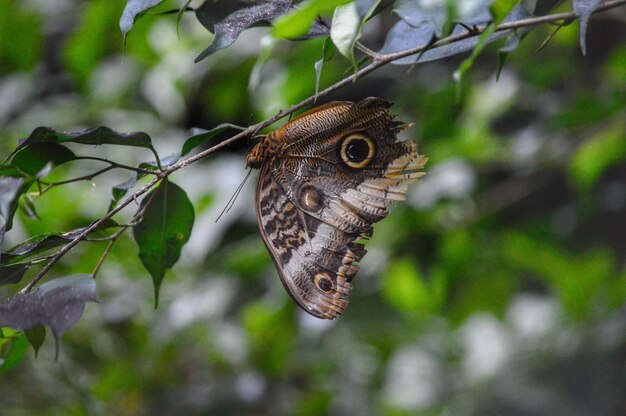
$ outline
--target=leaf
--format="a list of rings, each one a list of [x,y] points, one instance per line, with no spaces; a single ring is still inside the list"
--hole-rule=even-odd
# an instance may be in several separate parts
[[[586,33],[589,20],[592,14],[602,2],[602,0],[573,0],[573,8],[575,13],[578,17],[579,23],[579,29],[580,45],[582,54],[586,56]]]
[[[5,177],[0,177],[0,215],[1,219],[0,234],[0,244],[2,243],[5,231],[11,229],[13,216],[17,208],[17,198],[30,186],[30,182],[25,185],[25,180],[22,178],[7,176]]]
[[[40,254],[45,251],[64,245],[71,241],[84,232],[87,227],[81,227],[67,232],[51,233],[44,233],[33,237],[9,249],[2,254],[1,261],[2,265],[12,265],[24,263],[26,259],[35,255]],[[118,227],[118,224],[112,220],[108,220],[98,227],[94,231],[101,231],[110,228]]]
[[[494,20],[494,23],[497,24],[501,23],[512,11],[516,6],[521,7],[518,3],[520,3],[520,0],[495,0],[489,7],[489,11]]]
[[[30,264],[18,264],[14,265],[0,265],[0,286],[7,284],[14,284],[19,282],[22,278],[25,273],[30,266]]]
[[[332,25],[330,33],[330,37],[340,53],[350,60],[351,64],[355,62],[354,53],[354,46],[360,37],[364,22],[370,17],[381,0],[360,0],[337,7],[333,15]]]
[[[416,28],[402,19],[394,25],[387,35],[385,42],[379,53],[385,55],[419,47],[423,47],[434,40],[436,32],[435,27],[429,23],[423,23]],[[489,33],[484,37],[472,37],[427,50],[421,53],[402,58],[391,63],[397,65],[410,65],[437,60],[463,53],[478,48],[479,42],[481,46],[480,50],[476,51],[476,56],[488,44],[508,35],[512,31],[501,31],[494,33]],[[485,24],[492,19],[485,9],[463,20],[463,23],[470,26]],[[517,20],[528,16],[527,11],[520,5],[514,9],[504,21]],[[453,31],[453,35],[461,34],[469,30],[461,25],[457,25]],[[464,64],[464,71],[470,70],[472,60]]]
[[[433,39],[435,35],[434,27],[426,22],[418,27],[413,27],[403,20],[399,20],[388,33],[384,44],[379,53],[384,55],[403,51],[405,50],[428,45]],[[428,51],[420,55],[417,54],[409,56],[391,62],[396,65],[404,65],[415,64],[417,61],[424,62],[424,56]],[[448,55],[441,55],[436,58],[439,59]]]
[[[10,343],[9,348],[4,358],[0,358],[0,373],[4,373],[18,365],[22,360],[28,348],[28,341],[25,336],[17,336],[11,338],[8,342]]]
[[[214,37],[212,42],[195,60],[196,63],[200,61],[219,50],[226,48],[235,42],[243,30],[258,22],[267,22],[286,13],[289,9],[291,5],[291,0],[277,0],[269,2],[263,2],[244,8],[237,10],[230,14],[224,19],[216,23],[207,25],[213,27]]]
[[[35,353],[35,357],[37,357],[39,350],[45,339],[46,334],[45,327],[46,326],[41,325],[34,327],[25,331],[25,335],[28,341],[33,348]]]
[[[43,142],[39,143],[33,143],[22,148],[23,143],[20,144],[20,150],[14,153],[9,164],[21,172],[34,177],[41,177],[45,176],[43,171],[46,166],[57,166],[76,159],[75,154],[66,147],[56,143],[50,142]]]
[[[58,131],[44,126],[35,128],[28,138],[22,141],[14,153],[29,145],[37,143],[64,143],[69,142],[82,144],[97,145],[108,144],[139,147],[147,148],[153,150],[150,136],[144,132],[122,133],[117,132],[105,126],[96,127],[74,132],[68,132]]]
[[[145,210],[141,219],[133,228],[133,235],[139,247],[139,258],[152,277],[155,291],[155,307],[158,307],[159,291],[165,272],[177,262],[183,245],[188,241],[192,230],[194,219],[194,209],[184,190],[170,181],[163,180],[159,186],[142,200],[140,208]]]
[[[119,22],[119,24],[123,37],[125,38],[128,32],[132,29],[135,19],[147,10],[163,2],[165,0],[127,0],[126,4]]]
[[[43,143],[72,143],[92,145],[101,145],[106,144],[139,147],[149,149],[158,160],[158,155],[152,144],[150,136],[143,132],[121,133],[115,131],[105,126],[101,126],[74,132],[68,132],[58,131],[48,127],[38,127],[24,140],[20,144],[12,153],[10,157],[14,157],[20,152],[27,147]],[[66,153],[64,157],[70,157]]]
[[[526,9],[522,6],[516,3],[520,1],[510,0],[496,0],[489,8],[491,14],[494,18],[493,22],[489,24],[479,38],[477,43],[470,56],[464,60],[454,74],[454,78],[457,83],[459,93],[462,84],[462,80],[465,74],[472,67],[475,60],[488,44],[501,37],[509,33],[511,31],[502,31],[494,33],[497,25],[504,21],[514,21],[528,16]]]
[[[509,35],[505,41],[505,45],[498,50],[498,64],[496,74],[496,80],[499,80],[500,75],[505,63],[506,59],[511,52],[515,50],[519,46],[521,39],[525,32],[526,31],[519,31],[523,33],[514,32]]]
[[[613,128],[599,132],[580,146],[572,157],[570,167],[570,174],[573,180],[581,189],[590,189],[608,168],[617,164],[626,159],[626,136],[624,123],[618,123]]]
[[[447,19],[447,11],[444,4],[439,3],[424,5],[424,2],[420,2],[413,0],[398,0],[393,10],[405,23],[414,28],[418,28],[425,24],[433,28],[437,37],[442,37],[443,29]]]
[[[78,274],[55,279],[42,285],[31,293],[19,293],[10,298],[7,302],[0,304],[0,325],[22,330],[27,330],[40,325],[48,326],[53,334],[55,345],[55,360],[58,355],[59,337],[81,318],[86,301],[97,301],[97,295],[95,281],[88,274]]]
[[[331,39],[327,38],[324,43],[322,49],[322,58],[314,63],[314,67],[316,76],[315,91],[315,100],[317,100],[317,96],[319,91],[319,85],[321,77],[322,68],[324,63],[330,61],[333,57],[336,49]]]
[[[133,188],[136,184],[139,177],[138,172],[131,172],[131,178],[124,182],[116,185],[112,187],[111,191],[112,195],[112,199],[109,205],[108,212],[114,209],[119,201],[125,196],[129,189]]]
[[[307,34],[310,34],[310,30],[320,15],[333,10],[338,6],[344,5],[352,0],[309,0],[301,3],[295,8],[288,13],[280,17],[273,25],[273,35],[277,37],[281,37],[290,39],[294,39]]]
[[[188,153],[196,147],[201,145],[228,129],[233,129],[243,131],[245,130],[245,128],[237,125],[226,123],[222,123],[212,129],[208,130],[203,130],[189,137],[184,143],[180,154],[183,156],[187,155]],[[201,129],[197,129],[194,131],[198,131]]]

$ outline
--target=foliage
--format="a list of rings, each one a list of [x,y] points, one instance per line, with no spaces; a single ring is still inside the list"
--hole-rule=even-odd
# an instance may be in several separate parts
[[[612,11],[598,0],[523,2],[504,0],[475,2],[371,1],[98,1],[50,6],[10,0],[0,13],[0,151],[6,155],[0,169],[0,294],[0,379],[0,409],[8,413],[145,414],[436,414],[622,414],[626,409],[623,374],[626,283],[624,240],[626,196],[626,38],[621,18],[626,2],[614,2]],[[394,101],[401,120],[417,123],[410,132],[430,159],[425,180],[375,229],[346,314],[334,322],[320,322],[298,310],[282,290],[255,226],[251,186],[246,185],[232,205],[229,199],[245,175],[243,159],[249,138],[316,100],[357,100],[373,94]],[[520,25],[521,20],[567,13],[549,25]],[[54,362],[60,336],[65,333],[58,364]],[[152,290],[158,309],[150,308]]]

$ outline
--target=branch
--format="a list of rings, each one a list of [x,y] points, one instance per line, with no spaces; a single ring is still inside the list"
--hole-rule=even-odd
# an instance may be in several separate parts
[[[282,110],[272,117],[248,127],[239,133],[195,155],[169,166],[163,170],[155,173],[155,177],[148,183],[124,200],[116,207],[86,229],[73,240],[61,248],[33,279],[21,292],[30,292],[37,283],[59,260],[89,234],[106,221],[110,219],[128,205],[147,192],[160,181],[176,171],[226,147],[235,142],[251,135],[287,116],[315,102],[317,98],[326,96],[353,83],[354,79],[368,74],[387,64],[405,57],[417,54],[429,49],[449,44],[482,34],[485,28],[443,38],[431,44],[385,55],[375,54],[368,54],[371,60],[369,64],[318,93],[285,110]],[[575,20],[578,16],[573,12],[561,13],[518,20],[501,24],[496,27],[496,31],[501,31],[566,20]],[[626,0],[611,0],[605,2],[595,10],[593,14],[621,6],[626,5]]]

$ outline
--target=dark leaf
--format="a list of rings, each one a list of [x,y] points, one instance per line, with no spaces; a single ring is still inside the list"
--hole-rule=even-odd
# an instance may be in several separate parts
[[[379,52],[381,54],[389,54],[399,52],[417,47],[425,46],[429,44],[435,34],[435,30],[432,24],[426,23],[422,24],[418,27],[414,27],[410,25],[403,20],[399,20],[388,33],[384,44],[382,48]],[[419,55],[416,54],[393,61],[393,64],[400,65],[407,65],[416,64]],[[421,63],[424,59],[425,52],[420,59]]]
[[[21,201],[20,207],[22,211],[23,212],[30,218],[34,220],[35,220],[39,219],[33,200],[31,196],[27,194]]]
[[[511,30],[485,34],[484,37],[475,36],[428,50],[420,54],[413,55],[393,62],[395,64],[405,65],[432,61],[441,59],[472,50],[479,45],[484,46],[511,33]],[[387,54],[426,45],[431,38],[427,35],[435,33],[432,25],[425,23],[415,29],[403,21],[399,21],[391,30],[380,53]],[[466,25],[480,25],[484,28],[485,21],[492,19],[486,9],[462,21]],[[529,15],[522,6],[516,6],[504,21],[518,20]],[[453,35],[460,34],[466,32],[467,28],[459,24],[454,28]]]
[[[197,129],[193,132],[196,133],[188,138],[183,145],[180,155],[184,156],[186,155],[195,148],[214,138],[216,136],[228,129],[234,129],[242,131],[246,128],[227,123],[222,123],[212,129],[208,130],[202,130],[199,132],[197,131],[201,129]]]
[[[22,330],[30,329],[40,325],[49,326],[55,341],[55,357],[58,357],[58,344],[60,336],[80,319],[87,301],[97,301],[97,295],[95,282],[88,274],[80,274],[60,278],[47,282],[31,293],[18,293],[0,306],[0,325]]]
[[[62,246],[66,244],[84,232],[87,227],[82,227],[71,231],[59,233],[44,233],[31,238],[8,250],[2,254],[1,261],[2,266],[6,265],[29,264],[26,260],[31,257],[51,249]],[[118,227],[118,223],[110,219],[93,231],[101,231],[110,228]]]
[[[34,327],[30,329],[25,330],[25,335],[28,341],[33,348],[35,353],[36,358],[39,350],[45,339],[46,333],[45,326],[40,325]]]
[[[423,4],[414,0],[398,0],[393,11],[404,21],[409,25],[415,28],[417,28],[424,24],[427,24],[433,28],[437,37],[441,37],[443,32],[443,28],[446,23],[447,17],[447,11],[444,4],[436,4],[433,6],[426,6]]]
[[[15,153],[11,159],[10,165],[22,172],[30,176],[44,177],[47,174],[52,166],[57,166],[77,158],[74,153],[62,145],[52,142],[43,142],[37,143],[35,142],[23,147],[24,143],[20,144],[20,150]],[[45,167],[49,167],[47,173]]]
[[[26,147],[39,143],[64,143],[69,142],[83,144],[97,145],[108,144],[130,146],[146,148],[154,151],[150,136],[143,132],[123,133],[119,133],[105,126],[101,126],[76,132],[65,132],[57,131],[48,127],[38,127],[31,133],[29,137],[22,141],[18,147],[13,153],[14,154]]]
[[[286,13],[289,9],[291,5],[291,0],[276,0],[269,2],[263,2],[244,8],[235,11],[219,22],[208,25],[213,27],[214,37],[211,45],[200,54],[194,61],[198,62],[217,51],[225,48],[234,43],[243,30],[258,22],[267,22]]]
[[[112,199],[109,206],[108,212],[115,208],[118,202],[126,195],[127,191],[135,186],[137,182],[138,178],[137,172],[131,172],[131,178],[124,182],[113,186],[111,190],[112,194]]]
[[[204,1],[202,5],[195,9],[195,15],[199,22],[212,33],[215,33],[215,25],[225,19],[231,14],[243,8],[243,7],[240,1],[223,1],[219,2],[209,1]]]
[[[26,185],[24,179],[16,177],[7,176],[5,177],[0,177],[0,215],[1,219],[0,224],[0,244],[2,243],[5,231],[9,230],[12,225],[12,219],[17,207],[17,199],[30,185],[29,181]]]
[[[124,37],[126,37],[127,33],[132,29],[135,19],[141,14],[147,10],[163,2],[165,0],[127,0],[127,2],[119,22],[120,29]]]
[[[25,273],[30,266],[29,264],[18,264],[14,265],[0,265],[0,286],[7,284],[14,284],[19,282],[22,278]],[[3,256],[3,262],[4,260],[4,254]]]
[[[155,307],[158,306],[159,292],[160,286],[167,269],[171,268],[178,260],[182,247],[188,240],[192,230],[194,219],[194,209],[184,190],[171,182],[164,180],[159,186],[142,200],[140,209],[145,209],[143,216],[138,224],[134,226],[133,231],[134,237],[139,247],[139,258],[152,277],[155,290]]]
[[[589,20],[593,12],[602,2],[601,0],[573,0],[573,8],[575,12],[579,19],[579,33],[581,50],[583,55],[586,55],[586,32]]]

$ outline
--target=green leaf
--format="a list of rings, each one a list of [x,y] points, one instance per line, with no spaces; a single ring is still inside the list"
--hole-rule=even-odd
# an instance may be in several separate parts
[[[506,18],[516,5],[520,3],[520,0],[495,0],[489,7],[490,13],[494,19],[494,22],[496,25],[500,23]]]
[[[243,127],[228,123],[222,123],[212,129],[203,131],[188,138],[183,145],[180,156],[186,156],[192,150],[197,147],[212,139],[216,136],[225,131],[229,129],[233,129],[243,131],[246,129]]]
[[[143,199],[140,208],[145,210],[141,219],[133,228],[133,235],[139,247],[139,258],[152,277],[155,291],[155,307],[158,307],[159,289],[167,269],[171,268],[179,259],[181,249],[188,240],[192,230],[194,219],[194,209],[184,190],[168,180],[163,180],[158,187]]]
[[[25,330],[25,335],[28,341],[33,348],[35,353],[36,358],[39,350],[45,339],[46,333],[45,326],[40,325],[35,327]]]
[[[626,126],[622,123],[618,123],[613,128],[601,131],[581,145],[573,156],[569,167],[570,175],[575,184],[583,189],[587,189],[591,188],[607,169],[623,161],[626,157]]]
[[[310,30],[311,26],[318,16],[335,9],[337,7],[350,2],[352,0],[308,0],[299,4],[298,7],[293,9],[288,13],[277,19],[273,26],[273,36],[293,39],[306,34]]]
[[[39,173],[49,164],[57,166],[76,159],[74,153],[65,147],[59,144],[50,142],[43,142],[41,143],[33,143],[25,147],[20,146],[21,149],[15,153],[11,159],[10,165],[22,172],[31,176],[45,176]]]
[[[333,57],[336,49],[330,38],[327,38],[323,44],[322,53],[322,58],[314,63],[314,67],[316,75],[315,92],[316,98],[319,91],[319,85],[321,77],[321,73],[323,68],[323,63],[330,61]]]
[[[360,37],[363,26],[366,20],[368,20],[380,2],[380,0],[369,0],[361,2],[352,2],[336,8],[333,16],[330,36],[337,49],[343,55],[353,63],[355,62],[354,53],[354,46]]]
[[[8,371],[18,365],[22,360],[28,348],[29,343],[24,335],[11,338],[8,342],[8,349],[4,357],[0,357],[0,374]]]
[[[489,24],[480,36],[478,41],[470,56],[464,60],[454,74],[454,78],[457,83],[457,96],[460,96],[461,87],[464,75],[471,69],[475,60],[488,44],[509,32],[495,33],[496,26],[506,20],[515,20],[528,16],[526,9],[518,4],[520,0],[496,0],[489,8],[490,12],[495,20]]]

